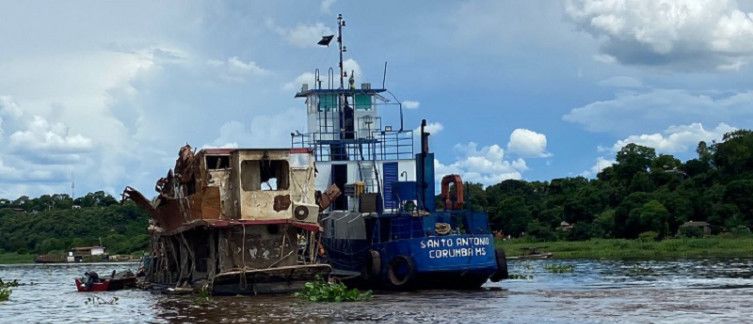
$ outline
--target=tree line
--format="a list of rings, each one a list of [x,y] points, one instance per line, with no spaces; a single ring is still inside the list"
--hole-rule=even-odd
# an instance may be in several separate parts
[[[592,238],[636,238],[643,233],[649,233],[657,239],[676,235],[684,229],[681,225],[689,221],[707,222],[712,232],[749,233],[753,222],[753,132],[749,130],[737,130],[724,135],[721,142],[709,144],[702,141],[696,146],[697,157],[684,162],[668,154],[657,154],[654,148],[633,144],[625,145],[616,155],[616,163],[598,173],[596,179],[574,177],[540,181],[507,180],[485,188],[480,184],[466,183],[466,199],[469,208],[488,212],[493,229],[515,237],[524,235],[535,240],[553,240],[558,239],[581,240]],[[698,235],[697,231],[689,231],[685,234]]]
[[[39,254],[53,252],[62,253],[73,247],[98,245],[102,243],[110,254],[128,253],[146,248],[149,240],[147,229],[149,216],[140,208],[131,202],[120,204],[116,199],[101,190],[75,199],[66,194],[43,195],[37,198],[21,197],[15,200],[0,199],[0,251]]]

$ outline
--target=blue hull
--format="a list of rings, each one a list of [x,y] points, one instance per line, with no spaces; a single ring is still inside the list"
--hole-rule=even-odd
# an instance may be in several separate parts
[[[479,288],[497,269],[493,235],[489,234],[456,234],[454,235],[432,236],[415,238],[399,239],[369,245],[366,240],[324,239],[329,262],[335,269],[362,273],[361,278],[372,286],[380,288],[408,288],[421,287],[444,288]]]

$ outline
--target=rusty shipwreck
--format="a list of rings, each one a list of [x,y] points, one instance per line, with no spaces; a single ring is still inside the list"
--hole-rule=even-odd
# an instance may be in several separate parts
[[[310,149],[202,149],[197,152],[187,145],[181,148],[174,168],[156,183],[157,196],[151,201],[135,189],[127,187],[123,194],[125,199],[130,199],[150,213],[149,232],[151,236],[150,255],[144,262],[145,281],[148,287],[159,290],[205,290],[214,294],[253,294],[283,292],[298,289],[303,283],[320,275],[326,276],[332,268],[318,259],[320,225],[316,222],[321,208],[316,202],[314,157]]]

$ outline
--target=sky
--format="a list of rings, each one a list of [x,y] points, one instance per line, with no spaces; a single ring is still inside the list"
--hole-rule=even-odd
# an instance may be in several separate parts
[[[292,96],[317,68],[324,71],[337,65],[337,50],[315,45],[322,36],[335,32],[337,13],[345,15],[346,67],[356,71],[356,81],[381,85],[385,60],[388,64],[385,85],[404,105],[406,128],[415,129],[423,118],[429,121],[437,174],[460,173],[465,180],[490,185],[506,179],[544,180],[578,176],[592,177],[614,161],[615,152],[629,142],[653,147],[661,154],[672,154],[683,160],[694,158],[697,141],[718,142],[726,131],[753,128],[753,1],[631,1],[627,0],[537,1],[279,1],[0,1],[0,198],[59,193],[80,195],[100,189],[117,196],[127,184],[150,194],[156,180],[173,167],[179,148],[187,143],[195,147],[289,147],[291,130],[305,130],[305,102]],[[396,123],[397,110],[384,109],[386,123]]]

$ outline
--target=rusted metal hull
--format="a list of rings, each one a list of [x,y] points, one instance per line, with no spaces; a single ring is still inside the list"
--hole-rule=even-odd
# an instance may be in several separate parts
[[[218,294],[251,294],[286,291],[319,275],[328,275],[331,267],[318,261],[320,227],[318,223],[319,206],[315,204],[313,156],[309,150],[263,149],[206,149],[194,154],[189,145],[181,148],[175,167],[154,186],[159,195],[151,201],[135,189],[126,187],[123,198],[131,199],[150,214],[151,254],[144,266],[145,279],[151,288],[181,290],[204,290]]]
[[[190,287],[197,289],[206,290],[215,294],[253,294],[283,292],[299,288],[303,282],[312,280],[319,276],[327,276],[332,269],[329,265],[317,263],[317,239],[315,233],[286,222],[264,224],[239,222],[196,222],[171,233],[152,234],[152,256],[149,266],[145,267],[146,280],[158,288],[177,287]]]
[[[216,276],[212,289],[212,293],[216,295],[226,295],[247,294],[252,295],[261,294],[284,293],[300,290],[307,281],[310,281],[318,276],[327,276],[331,271],[331,266],[324,264],[310,264],[312,265],[277,267],[278,268],[233,271],[222,273]]]

